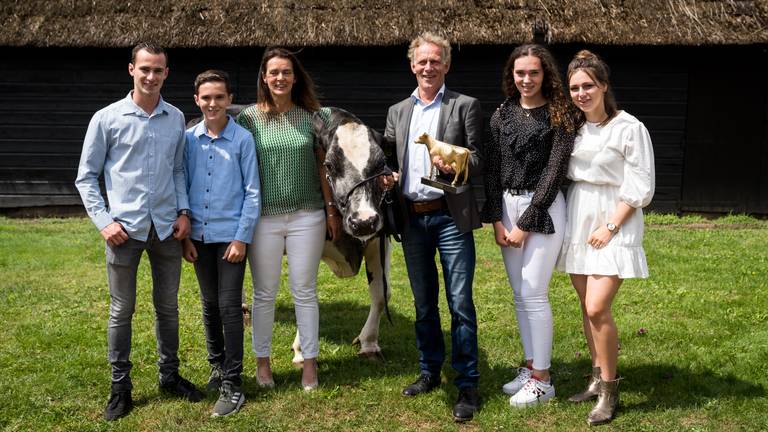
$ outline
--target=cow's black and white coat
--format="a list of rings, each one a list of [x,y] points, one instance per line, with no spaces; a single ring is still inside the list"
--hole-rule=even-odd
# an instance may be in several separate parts
[[[384,290],[384,274],[388,278],[390,263],[390,244],[388,238],[376,235],[382,230],[384,218],[381,206],[384,191],[380,187],[377,176],[390,172],[386,165],[386,159],[382,149],[382,135],[363,124],[357,117],[342,109],[330,108],[330,116],[324,119],[320,114],[314,114],[313,125],[317,143],[325,154],[324,163],[333,195],[342,216],[343,233],[334,241],[326,240],[323,256],[323,260],[338,277],[352,277],[358,273],[363,259],[365,259],[369,294],[371,303],[367,320],[354,342],[360,345],[358,355],[368,357],[381,357],[381,350],[378,343],[380,318],[390,294],[390,289]],[[294,342],[294,363],[302,362],[299,348],[298,333]]]

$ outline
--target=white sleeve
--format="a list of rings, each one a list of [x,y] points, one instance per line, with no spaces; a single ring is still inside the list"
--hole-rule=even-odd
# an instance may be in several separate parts
[[[648,131],[640,121],[625,129],[621,136],[623,141],[620,147],[623,151],[625,160],[623,181],[619,193],[622,201],[635,208],[641,208],[646,206],[650,203],[655,191],[655,173],[653,147]]]

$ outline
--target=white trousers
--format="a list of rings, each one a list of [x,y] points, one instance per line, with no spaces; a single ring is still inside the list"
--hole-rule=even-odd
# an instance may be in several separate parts
[[[533,360],[533,369],[548,370],[551,364],[553,332],[553,319],[548,296],[549,283],[563,242],[565,226],[565,201],[561,193],[559,193],[548,211],[555,228],[555,234],[530,233],[521,248],[502,247],[501,251],[510,284],[512,288],[515,306],[515,311],[526,360]],[[502,222],[508,231],[516,226],[516,222],[531,203],[532,193],[524,195],[512,195],[505,191],[503,198],[503,211]]]
[[[253,281],[253,351],[257,357],[270,357],[275,310],[275,299],[280,285],[283,253],[287,256],[290,289],[294,302],[296,321],[300,336],[300,343],[303,356],[308,359],[315,358],[319,355],[319,312],[317,294],[317,276],[325,239],[326,227],[324,210],[302,210],[290,214],[270,216],[262,216],[256,226],[252,243],[248,246],[248,255]]]

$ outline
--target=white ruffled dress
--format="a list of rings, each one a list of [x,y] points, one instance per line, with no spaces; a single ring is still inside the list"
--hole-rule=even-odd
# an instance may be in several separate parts
[[[620,278],[648,278],[648,268],[642,244],[644,229],[642,208],[649,204],[654,194],[655,180],[653,148],[648,131],[638,119],[622,110],[605,126],[587,122],[578,132],[570,160],[567,177],[573,181],[567,194],[567,219],[564,243],[558,262],[558,269],[571,274],[598,275],[616,275]],[[637,209],[604,248],[596,249],[586,243],[589,235],[598,228],[607,224],[619,200]]]

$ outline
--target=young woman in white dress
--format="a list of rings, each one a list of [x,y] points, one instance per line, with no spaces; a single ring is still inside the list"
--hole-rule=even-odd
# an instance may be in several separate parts
[[[573,181],[568,191],[565,239],[559,264],[569,275],[580,300],[584,332],[593,362],[592,377],[585,391],[569,398],[573,403],[597,398],[598,402],[588,416],[588,423],[593,425],[611,422],[618,405],[618,378],[616,373],[618,352],[617,328],[612,316],[611,304],[625,278],[647,278],[648,270],[643,245],[643,215],[641,209],[649,204],[654,193],[655,181],[653,149],[648,131],[637,118],[617,108],[611,89],[608,66],[593,53],[583,50],[576,55],[568,66],[568,83],[572,101],[581,112],[581,118],[577,120],[578,130],[570,160],[567,177]]]

